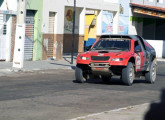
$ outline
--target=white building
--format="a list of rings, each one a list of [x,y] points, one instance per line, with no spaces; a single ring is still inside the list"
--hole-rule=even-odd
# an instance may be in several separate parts
[[[165,30],[165,0],[131,0],[130,7],[130,24],[129,28],[130,34],[137,34],[141,36],[145,39],[155,48],[157,56],[157,58],[165,58]]]
[[[71,53],[72,45],[72,25],[73,27],[72,20],[73,12],[74,0],[43,0],[43,23],[42,27],[43,37],[43,57],[46,59],[50,57],[56,58],[57,59],[61,59],[63,53]],[[98,12],[97,17],[96,25],[97,27],[97,32],[96,34],[98,38],[102,33],[102,12],[105,11],[109,11],[113,13],[113,19],[114,23],[113,33],[118,33],[118,27],[119,7],[118,0],[76,0],[76,8],[75,35],[76,37],[74,47],[75,45],[74,52],[77,53],[83,52],[85,28],[85,14],[87,10],[94,10]]]
[[[14,49],[12,45],[13,43],[12,44],[12,39],[14,39],[14,35],[15,35],[14,31],[15,31],[13,22],[14,24],[16,21],[16,17],[15,17],[17,9],[17,0],[1,0],[0,3],[0,60],[10,61],[12,57],[13,53],[11,53],[13,50]]]

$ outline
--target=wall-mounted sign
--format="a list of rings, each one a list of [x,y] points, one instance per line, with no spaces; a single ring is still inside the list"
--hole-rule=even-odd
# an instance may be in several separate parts
[[[65,23],[64,27],[65,33],[71,33],[72,32],[73,24],[72,22],[73,18],[73,10],[68,8],[67,10],[66,8],[65,15]]]
[[[16,11],[8,10],[0,10],[0,14],[7,14],[16,15],[18,13]]]
[[[128,34],[129,30],[128,32],[129,28],[128,30],[129,26],[128,28],[129,24],[129,6],[130,8],[129,3],[131,1],[127,0],[120,0],[119,4],[120,2],[120,10],[119,19],[118,34]]]
[[[93,15],[95,14],[95,11],[93,10],[86,10],[86,14]]]
[[[70,8],[69,11],[68,9],[66,15],[67,21],[72,21],[73,17],[73,12]]]
[[[102,24],[102,33],[107,34],[112,34],[113,32],[113,13],[108,11],[103,11],[103,15]]]
[[[165,13],[157,11],[150,10],[141,8],[133,8],[133,12],[143,14],[157,17],[164,18],[165,18]]]
[[[73,24],[73,8],[71,7],[66,7],[65,10],[64,27],[64,33],[68,34],[72,34]],[[76,12],[75,18],[76,17],[75,21],[76,19],[75,24],[75,33],[77,34],[79,31],[79,14],[81,14],[77,11]]]

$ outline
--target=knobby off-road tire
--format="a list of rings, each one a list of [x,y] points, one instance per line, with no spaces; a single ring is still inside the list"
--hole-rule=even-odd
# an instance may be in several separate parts
[[[101,78],[104,83],[108,83],[111,79],[111,76],[109,76],[101,75]]]
[[[156,65],[154,61],[152,62],[151,63],[149,70],[145,75],[145,78],[147,82],[151,84],[155,83],[156,77]]]
[[[75,77],[77,82],[81,83],[85,83],[86,81],[86,79],[82,69],[78,67],[76,67],[75,72]]]
[[[123,68],[122,73],[122,80],[125,85],[131,86],[133,83],[135,75],[134,70],[133,64],[130,62],[129,61],[127,67]]]

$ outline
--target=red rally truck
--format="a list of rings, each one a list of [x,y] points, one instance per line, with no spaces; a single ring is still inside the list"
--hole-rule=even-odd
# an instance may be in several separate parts
[[[90,77],[97,76],[103,80],[103,82],[109,82],[112,76],[116,75],[120,76],[121,79],[125,85],[132,85],[133,82],[135,77],[145,76],[146,81],[149,83],[154,83],[156,79],[156,70],[157,66],[156,57],[156,53],[153,47],[145,40],[141,37],[137,35],[102,35],[99,40],[96,41],[90,49],[86,52],[82,53],[77,56],[77,61],[75,73],[76,81],[82,83],[86,82],[87,79],[90,79]]]

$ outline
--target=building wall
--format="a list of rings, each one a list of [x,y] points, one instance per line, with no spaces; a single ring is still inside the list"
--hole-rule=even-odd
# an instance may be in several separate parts
[[[17,17],[16,16],[12,16],[12,28],[11,41],[11,48],[10,61],[12,62],[13,61],[14,53],[15,37],[16,31],[16,23]]]
[[[156,1],[158,0],[144,0],[143,4],[144,2],[144,5],[156,6]]]
[[[142,4],[144,4],[144,0],[130,0],[131,3]]]
[[[147,5],[160,7],[164,7],[165,5],[165,0],[159,0],[162,2],[157,2],[157,0],[150,0],[152,1],[148,0],[131,0],[132,4],[133,3],[144,5]]]
[[[41,60],[42,58],[42,30],[41,32],[42,28],[42,12],[43,4],[42,0],[34,0],[36,1],[32,0],[27,0],[27,10],[36,10],[35,18],[34,33],[34,39],[33,44],[34,42],[33,47],[33,60]]]
[[[0,5],[0,10],[8,10],[17,11],[17,0],[1,0],[0,4],[1,6]]]
[[[10,39],[14,39],[12,37],[12,33],[14,32],[12,28],[15,23],[14,24],[12,19],[13,15],[15,16],[17,9],[17,0],[2,0],[0,3],[0,14],[3,14],[3,16],[5,19],[4,18],[3,23],[0,23],[3,27],[5,24],[6,28],[6,34],[3,38],[3,41],[6,42],[5,45],[5,52],[2,54],[5,54],[5,59],[6,61],[10,61],[12,55],[10,55],[14,53],[11,52],[12,40]],[[2,39],[1,37],[0,39]]]
[[[165,25],[165,19],[160,18],[152,16],[144,15],[135,13],[134,14],[130,8],[130,27],[129,25],[130,32],[128,33],[133,34],[137,34],[141,36],[145,39],[155,48],[157,56],[157,58],[160,58],[165,57],[165,36],[164,38],[165,31],[164,33]],[[143,0],[132,0],[133,3],[142,4],[151,6],[164,7],[165,5],[165,1],[163,0],[163,3],[157,3],[157,1],[153,0],[153,2],[150,2],[146,0],[142,1]]]
[[[112,11],[103,11],[103,15],[102,24],[102,34],[113,34],[113,28],[114,24],[113,26],[114,18],[113,20],[114,16]]]
[[[129,5],[130,1],[128,0],[120,0],[120,7],[119,22],[119,29],[118,27],[119,31],[118,29],[119,32],[117,33],[122,34],[128,34],[129,32]]]
[[[49,15],[49,11],[55,12],[56,14],[56,18],[54,28],[55,29],[54,34],[56,36],[54,39],[55,43],[54,44],[54,52],[58,53],[59,56],[53,56],[57,59],[61,59],[63,53],[71,53],[72,45],[72,33],[65,30],[66,26],[66,9],[71,8],[73,9],[74,1],[72,0],[43,0],[43,19],[42,30],[43,34],[48,34],[48,25],[49,25],[48,21]],[[74,43],[75,49],[73,50],[77,53],[78,52],[83,52],[84,37],[85,27],[85,12],[83,12],[87,9],[91,9],[100,11],[101,10],[118,11],[119,7],[119,6],[116,2],[114,3],[107,1],[103,2],[103,0],[76,0],[76,8],[77,6],[76,13],[76,26],[75,35],[76,33],[75,41],[75,45]],[[102,34],[100,31],[97,31],[97,36]],[[72,26],[72,24],[70,21],[70,25]],[[47,38],[42,38],[45,39]]]
[[[45,41],[47,39],[51,38],[52,34],[49,34],[48,30],[49,26],[49,12],[54,12],[56,13],[55,17],[54,30],[53,36],[55,36],[51,39],[54,41],[53,46],[54,46],[53,57],[56,59],[60,59],[62,58],[63,48],[63,42],[64,26],[64,15],[65,11],[64,2],[62,2],[58,0],[43,0],[43,20],[42,25],[43,41]],[[47,58],[46,54],[43,54],[43,59],[47,59]],[[47,50],[43,49],[43,53],[47,52],[45,51]]]
[[[163,2],[161,3],[157,3],[156,6],[161,7],[165,7],[165,0],[160,0]]]

